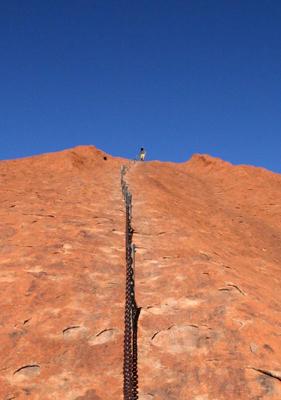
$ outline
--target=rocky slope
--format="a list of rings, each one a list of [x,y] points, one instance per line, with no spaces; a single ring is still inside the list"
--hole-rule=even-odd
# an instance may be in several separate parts
[[[126,177],[133,195],[134,241],[137,247],[136,260],[136,297],[142,309],[139,324],[139,383],[141,400],[194,400],[281,399],[281,393],[281,200],[281,176],[262,169],[245,166],[235,166],[211,157],[197,155],[184,164],[154,162],[136,163],[112,157],[92,147],[80,147],[66,151],[13,161],[0,161],[1,194],[0,249],[0,340],[1,348],[0,371],[0,399],[22,399],[109,400],[122,398],[123,316],[124,292],[124,208],[120,187],[120,166],[127,163],[129,171]]]

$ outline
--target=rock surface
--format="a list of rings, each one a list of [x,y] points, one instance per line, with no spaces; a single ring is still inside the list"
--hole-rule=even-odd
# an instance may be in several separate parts
[[[139,324],[139,378],[140,400],[247,400],[281,400],[281,176],[260,168],[236,166],[208,156],[196,155],[183,164],[156,162],[135,163],[112,157],[90,146],[82,146],[67,151],[11,161],[0,161],[1,194],[0,249],[0,340],[1,348],[0,371],[0,400],[22,399],[109,400],[122,398],[123,318],[124,292],[124,208],[120,187],[120,166],[125,163],[130,167],[126,178],[133,194],[134,240],[137,247],[136,260],[136,298],[142,309]]]

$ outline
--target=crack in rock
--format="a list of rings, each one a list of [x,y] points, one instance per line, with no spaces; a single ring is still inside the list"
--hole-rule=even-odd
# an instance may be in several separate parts
[[[168,331],[174,327],[174,325],[169,326],[167,329],[163,330],[160,330],[158,331],[154,334],[153,335],[151,338],[152,341],[159,333],[163,332]]]
[[[195,350],[203,350],[204,347],[209,346],[208,341],[213,338],[213,334],[211,335],[206,333],[206,328],[201,328],[194,324],[192,325],[173,325],[166,329],[155,332],[151,338],[152,344],[156,346],[161,348],[167,352],[175,354],[180,353],[191,352]]]
[[[220,291],[230,291],[234,288],[235,289],[241,294],[244,296],[246,296],[246,293],[238,286],[234,284],[230,283],[226,285],[228,286],[227,287],[223,287],[218,289]]]
[[[264,369],[260,368],[250,367],[250,369],[254,370],[270,377],[278,380],[281,381],[281,371],[277,371]]]
[[[247,294],[239,287],[240,286],[231,283],[227,284],[227,286],[232,287],[238,290],[241,294],[245,296]]]
[[[80,326],[76,325],[78,326],[70,326],[64,329],[62,332],[64,336],[67,335],[71,334],[72,333],[71,331],[75,330],[80,328]]]
[[[91,345],[98,345],[103,344],[110,341],[113,341],[118,332],[117,329],[112,328],[108,328],[99,332],[94,336],[90,338],[89,343]]]
[[[19,373],[27,376],[31,376],[38,375],[40,372],[40,366],[37,364],[29,364],[21,367],[14,371],[13,375],[19,374]]]

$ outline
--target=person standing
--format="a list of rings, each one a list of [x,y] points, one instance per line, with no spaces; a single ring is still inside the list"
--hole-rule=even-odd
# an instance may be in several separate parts
[[[144,148],[143,147],[140,149],[139,156],[140,161],[144,161],[145,160],[146,152]]]

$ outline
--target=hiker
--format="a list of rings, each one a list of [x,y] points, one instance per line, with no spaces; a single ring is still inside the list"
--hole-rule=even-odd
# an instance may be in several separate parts
[[[144,161],[146,153],[145,149],[143,147],[140,149],[139,156],[140,161]]]

